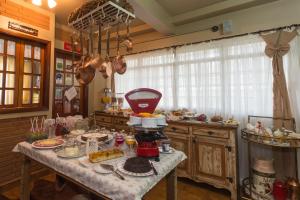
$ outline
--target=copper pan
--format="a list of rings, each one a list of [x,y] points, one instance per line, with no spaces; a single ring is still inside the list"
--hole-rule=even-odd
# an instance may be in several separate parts
[[[87,45],[88,52],[87,55],[83,56],[82,57],[81,62],[77,64],[76,76],[75,74],[75,76],[78,82],[85,85],[90,83],[93,79],[95,75],[95,68],[88,64],[90,62],[91,58],[89,54],[90,52],[90,47],[92,47],[92,45]],[[80,37],[81,43],[81,55],[83,55],[83,43],[82,32]],[[88,41],[92,44],[92,38],[90,37]]]
[[[98,46],[98,51],[96,56],[93,56],[93,60],[92,58],[87,64],[87,66],[89,66],[95,69],[97,69],[101,68],[101,66],[104,61],[104,59],[102,59],[101,54],[101,24],[98,25],[99,29]],[[91,34],[92,40],[93,38]],[[93,47],[92,45],[92,49],[93,51]]]
[[[119,24],[117,27],[117,55],[113,60],[112,64],[113,70],[120,74],[122,74],[126,72],[127,66],[125,60],[126,59],[122,56],[121,56],[119,51],[120,47],[120,43],[119,28]]]
[[[109,68],[111,68],[111,63],[109,55],[110,41],[110,30],[107,30],[106,47],[106,57],[104,62],[102,63],[100,68],[99,69],[99,70],[102,74],[103,78],[107,79],[107,78],[112,75],[108,73],[106,73],[110,71]]]

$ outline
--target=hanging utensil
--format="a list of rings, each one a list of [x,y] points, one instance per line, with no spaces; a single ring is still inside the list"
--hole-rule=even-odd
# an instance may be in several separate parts
[[[128,52],[129,52],[133,50],[133,42],[131,38],[130,37],[129,24],[128,22],[126,26],[127,32],[126,36],[122,42],[122,44],[126,46],[127,53]]]
[[[126,71],[127,66],[125,60],[124,56],[121,56],[119,51],[120,49],[120,42],[119,29],[119,25],[118,23],[117,30],[117,55],[114,59],[112,64],[113,70],[120,74],[124,74]]]
[[[111,65],[110,57],[109,56],[110,40],[110,30],[107,30],[106,47],[106,55],[105,62],[102,63],[100,71],[102,74],[102,75],[105,79],[109,77],[111,75],[110,72],[112,68]]]
[[[89,84],[93,79],[95,75],[95,68],[93,68],[91,63],[90,62],[91,58],[90,54],[93,50],[92,51],[93,46],[92,27],[90,29],[89,39],[87,41],[87,50],[88,48],[87,55],[83,58],[82,62],[82,66],[77,70],[76,77],[79,83],[84,84]],[[82,36],[81,39],[82,41]]]
[[[92,41],[91,45],[92,53],[93,55],[90,57],[94,57],[88,62],[90,63],[87,63],[87,65],[95,69],[100,68],[101,68],[101,66],[104,61],[101,56],[101,36],[100,38],[101,34],[101,24],[99,24],[99,31],[100,33],[98,39],[98,51],[96,57],[94,54],[93,50],[94,50],[93,43]],[[90,36],[93,40],[93,34],[91,30]]]

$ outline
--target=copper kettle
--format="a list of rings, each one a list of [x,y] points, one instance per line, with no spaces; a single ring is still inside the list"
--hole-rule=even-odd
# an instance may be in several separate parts
[[[300,198],[300,186],[299,181],[295,178],[288,178],[286,182],[287,187],[288,191],[288,199],[293,200],[299,200]]]

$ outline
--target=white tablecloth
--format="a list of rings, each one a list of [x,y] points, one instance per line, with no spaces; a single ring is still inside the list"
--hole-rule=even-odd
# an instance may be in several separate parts
[[[114,200],[139,200],[154,186],[181,162],[186,159],[186,155],[180,151],[176,151],[171,154],[160,154],[160,162],[155,162],[154,165],[158,172],[158,176],[140,177],[124,176],[126,180],[122,181],[113,174],[99,174],[94,172],[92,168],[87,168],[79,164],[78,159],[65,159],[57,157],[55,153],[51,150],[40,150],[32,148],[31,144],[25,142],[21,142],[15,147],[13,151],[21,153],[47,166],[64,175],[73,179],[89,188]],[[110,160],[111,164],[115,164],[120,161],[124,160],[124,158]]]

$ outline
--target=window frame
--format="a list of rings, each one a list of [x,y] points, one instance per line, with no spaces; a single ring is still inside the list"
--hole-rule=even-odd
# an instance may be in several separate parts
[[[16,42],[16,49],[15,58],[16,56],[15,65],[15,75],[14,104],[10,105],[0,105],[0,114],[19,113],[25,112],[44,111],[49,111],[49,100],[50,74],[51,52],[51,42],[49,41],[30,36],[0,28],[0,36],[5,40],[10,40]],[[33,45],[34,47],[38,46],[42,49],[40,50],[45,52],[41,53],[41,63],[43,62],[41,69],[40,97],[40,102],[37,104],[23,104],[22,100],[23,84],[23,74],[24,68],[20,66],[24,65],[25,58],[23,54],[24,52],[21,48],[25,47],[25,44]],[[6,55],[3,61],[5,64],[7,57],[6,59]],[[31,92],[35,89],[31,88]],[[31,60],[35,60],[32,57]]]

